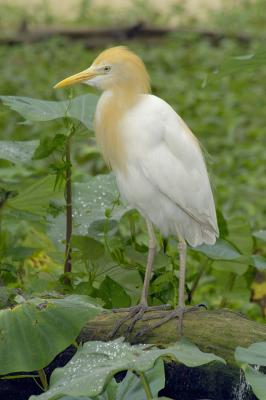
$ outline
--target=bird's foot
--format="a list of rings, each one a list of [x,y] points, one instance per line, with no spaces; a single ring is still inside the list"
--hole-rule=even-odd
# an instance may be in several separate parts
[[[112,310],[115,313],[125,312],[128,313],[126,316],[116,322],[114,327],[109,337],[111,339],[116,335],[123,324],[130,320],[131,320],[125,332],[125,336],[127,337],[132,331],[135,325],[139,320],[144,319],[146,320],[155,318],[156,316],[151,317],[145,316],[144,318],[144,314],[147,312],[157,311],[162,310],[167,310],[171,309],[171,306],[167,304],[163,305],[153,306],[148,306],[144,304],[141,303],[137,305],[132,307],[124,308],[116,308]]]
[[[147,320],[156,319],[160,318],[160,321],[148,327],[146,327],[137,332],[136,337],[140,337],[144,335],[151,330],[152,330],[161,326],[169,321],[173,319],[178,318],[178,332],[181,337],[183,334],[183,324],[184,314],[189,312],[196,311],[203,307],[203,308],[207,309],[207,307],[203,304],[199,304],[199,305],[191,307],[179,307],[179,306],[165,315],[165,313],[161,314],[157,314],[156,316],[145,316],[144,315],[143,320]]]

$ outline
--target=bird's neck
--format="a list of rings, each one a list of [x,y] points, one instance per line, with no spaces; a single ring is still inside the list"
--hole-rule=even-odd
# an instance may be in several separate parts
[[[139,93],[133,90],[127,90],[124,88],[116,87],[111,90],[103,92],[97,105],[94,123],[94,126],[96,135],[96,139],[107,165],[113,169],[117,169],[126,171],[126,162],[127,158],[126,145],[122,135],[121,124],[123,117],[137,102],[139,98]]]

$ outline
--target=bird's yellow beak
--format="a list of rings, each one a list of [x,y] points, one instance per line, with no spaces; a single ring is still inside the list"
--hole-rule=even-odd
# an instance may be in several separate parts
[[[88,68],[88,69],[66,78],[58,83],[54,86],[55,89],[71,85],[81,82],[86,81],[91,79],[97,75],[96,71],[94,71],[90,68]]]

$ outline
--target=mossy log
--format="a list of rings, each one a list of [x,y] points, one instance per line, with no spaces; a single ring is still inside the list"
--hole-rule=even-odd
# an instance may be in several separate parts
[[[234,353],[237,346],[247,347],[252,343],[266,340],[266,325],[261,324],[250,320],[242,314],[223,309],[210,311],[201,310],[185,313],[183,334],[195,344],[204,352],[212,352],[226,360],[226,365],[219,363],[212,363],[196,368],[188,368],[183,365],[174,363],[165,363],[166,387],[158,394],[177,400],[196,400],[200,399],[233,400],[240,398],[247,400],[255,400],[256,398],[247,384],[234,358]],[[148,331],[146,335],[141,337],[135,337],[138,330],[151,326],[157,319],[147,321],[139,321],[127,340],[133,344],[138,343],[152,343],[158,346],[165,346],[178,340],[177,320],[172,320],[158,328]],[[111,313],[102,314],[86,324],[79,336],[78,340],[82,342],[93,340],[109,340],[109,336],[116,322],[123,317],[124,313]],[[117,333],[116,337],[125,335],[127,323]],[[161,315],[162,313],[152,312],[151,315]],[[165,315],[170,311],[164,311]]]
[[[242,314],[225,309],[208,311],[200,309],[185,314],[183,326],[183,334],[200,348],[203,352],[212,352],[226,360],[228,365],[235,366],[234,353],[236,346],[248,347],[252,343],[266,340],[266,325],[255,322],[250,320]],[[148,331],[146,335],[141,337],[136,338],[135,336],[138,330],[151,326],[159,319],[153,319],[151,320],[142,320],[137,323],[131,335],[127,338],[130,343],[153,343],[158,346],[164,346],[177,341],[179,338],[177,327],[177,320],[172,320],[158,328]],[[89,321],[80,333],[78,340],[83,342],[91,340],[109,340],[109,336],[116,322],[123,317],[126,313],[103,313],[94,319]],[[124,336],[128,323],[125,323],[116,336]],[[162,311],[149,313],[153,316],[162,315]],[[165,316],[169,311],[164,311]]]

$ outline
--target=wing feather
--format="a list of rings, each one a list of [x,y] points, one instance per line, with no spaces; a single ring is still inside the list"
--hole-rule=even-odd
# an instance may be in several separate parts
[[[174,111],[168,104],[169,109],[164,110],[163,119],[163,134],[161,139],[157,145],[153,147],[141,161],[141,165],[143,172],[147,179],[155,185],[157,189],[172,201],[197,223],[210,230],[218,236],[218,229],[214,202],[212,192],[206,167],[199,143],[185,123]]]

